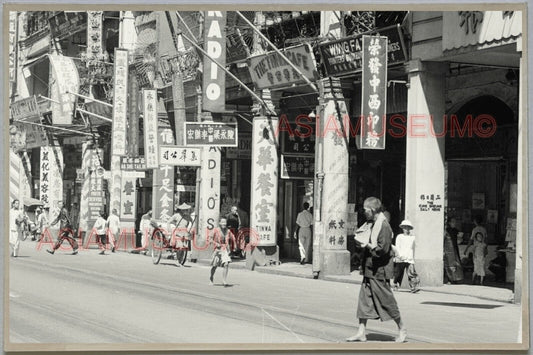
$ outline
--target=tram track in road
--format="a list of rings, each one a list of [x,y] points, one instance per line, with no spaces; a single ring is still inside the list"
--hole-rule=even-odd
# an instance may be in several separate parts
[[[354,333],[357,323],[344,321],[340,319],[332,319],[322,315],[305,313],[300,311],[251,301],[240,298],[230,298],[217,292],[216,288],[212,288],[213,292],[206,292],[151,282],[137,278],[127,277],[69,266],[49,264],[38,260],[32,259],[24,265],[39,271],[45,270],[66,276],[79,282],[93,282],[96,287],[103,287],[111,289],[119,289],[124,293],[132,292],[132,294],[141,295],[151,302],[156,302],[165,306],[176,304],[176,313],[178,308],[184,308],[218,316],[222,316],[239,321],[249,322],[265,327],[267,336],[269,328],[287,331],[293,335],[295,343],[301,342],[300,335],[322,339],[326,342],[344,342],[344,335]],[[391,342],[396,334],[368,326],[369,340]],[[424,343],[438,342],[439,340],[409,335],[409,342]],[[246,338],[243,334],[243,342],[246,342]],[[268,338],[263,340],[268,342]]]

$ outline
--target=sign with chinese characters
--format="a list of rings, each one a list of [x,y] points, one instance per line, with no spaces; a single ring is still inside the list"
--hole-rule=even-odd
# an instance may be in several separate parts
[[[40,199],[43,203],[45,207],[49,207],[51,211],[58,206],[63,200],[63,182],[62,175],[63,155],[60,147],[50,146],[43,146],[40,150]]]
[[[128,51],[124,49],[115,48],[114,77],[114,89],[113,112],[112,135],[112,155],[122,156],[127,154],[126,136],[127,114],[128,107],[127,104],[127,98],[128,94],[127,90],[128,86]]]
[[[39,107],[35,95],[30,96],[30,97],[18,100],[10,104],[10,108],[11,118],[14,120],[24,120],[34,118],[39,118],[40,114]]]
[[[342,95],[340,79],[323,79],[324,91],[324,106],[323,117],[327,118],[328,124],[321,128],[319,133],[322,144],[322,152],[317,150],[317,159],[322,159],[322,168],[324,175],[322,186],[322,197],[320,208],[323,232],[322,248],[330,250],[346,250],[347,225],[348,215],[347,211],[349,178],[349,162],[348,139],[331,127],[341,127],[344,117],[349,113]]]
[[[152,204],[152,209],[154,218],[160,221],[166,221],[174,214],[174,189],[175,167],[170,165],[164,165],[162,164],[153,170]],[[167,145],[173,145],[174,143],[172,132],[169,126],[163,126],[164,123],[158,127],[158,130],[161,143]],[[170,134],[165,133],[170,131]]]
[[[312,124],[305,122],[305,125],[301,126],[287,123],[291,129],[290,131],[280,130],[280,136],[282,140],[282,152],[290,154],[314,154],[315,150],[316,132],[314,123]]]
[[[203,110],[211,112],[221,112],[225,111],[225,72],[213,62],[210,58],[215,60],[225,68],[226,62],[226,12],[222,11],[204,11],[204,46],[208,56],[204,56],[203,69],[203,96],[202,105]]]
[[[421,194],[419,197],[418,203],[418,207],[420,211],[427,211],[440,212],[443,208],[443,199],[440,194]]]
[[[248,65],[251,77],[256,89],[290,86],[294,84],[300,84],[305,82],[301,75],[290,66],[276,51],[253,56],[248,59]],[[300,45],[283,49],[281,51],[300,71],[306,77],[311,81],[318,80],[318,74],[316,70],[316,62],[310,45],[306,44],[300,44]]]
[[[136,216],[136,185],[138,174],[137,172],[127,171],[122,171],[121,184],[122,182],[121,191],[121,201],[120,216],[121,220],[135,220]]]
[[[50,95],[52,100],[52,123],[55,125],[68,125],[72,124],[73,112],[75,104],[76,98],[74,94],[78,93],[79,87],[79,75],[75,64],[72,58],[60,55],[55,55],[51,54],[49,57],[53,70],[53,76],[54,80],[51,89]]]
[[[286,179],[313,179],[314,175],[314,156],[294,156],[282,154],[281,157],[281,178]]]
[[[385,149],[386,104],[387,82],[387,37],[377,36],[363,36],[363,57],[362,61],[363,65],[362,78],[362,95],[361,116],[363,120],[361,127],[360,144],[361,149]]]
[[[144,170],[147,170],[146,163],[144,156],[140,156],[138,157],[121,157],[121,162],[120,169],[123,171]]]
[[[201,148],[196,148],[176,146],[168,146],[164,145],[160,147],[160,151],[159,160],[160,164],[170,165],[177,166],[201,166]]]
[[[88,208],[89,214],[88,216],[90,228],[99,216],[99,212],[104,208],[104,198],[103,183],[104,169],[102,165],[104,157],[102,149],[90,149],[88,153],[90,161],[90,166],[87,178],[89,181]]]
[[[263,246],[273,246],[277,245],[277,230],[276,226],[277,214],[278,178],[278,166],[277,137],[274,133],[278,123],[278,118],[255,117],[253,121],[252,150],[251,202],[250,213],[250,226],[257,234],[259,238],[258,245]]]
[[[207,146],[230,147],[238,147],[238,134],[237,123],[200,122],[185,122],[184,141],[186,146]]]
[[[93,61],[97,61],[100,59],[102,52],[102,41],[103,19],[103,11],[87,11],[87,46],[86,51],[87,67],[94,67]]]
[[[146,164],[146,168],[158,168],[158,153],[157,149],[158,145],[158,131],[157,108],[157,94],[156,90],[143,89],[143,108],[144,130],[144,148]]]
[[[334,41],[324,43],[319,45],[319,50],[323,59],[324,69],[329,76],[339,76],[362,71],[362,61],[363,39],[361,35],[357,35],[353,37],[349,37]],[[403,63],[407,60],[407,53],[403,35],[400,25],[395,26],[382,29],[372,35],[380,35],[388,38],[387,49],[388,64],[391,65]]]

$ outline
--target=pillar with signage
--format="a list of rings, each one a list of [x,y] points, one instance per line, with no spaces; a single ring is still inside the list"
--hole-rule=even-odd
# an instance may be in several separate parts
[[[253,118],[252,145],[251,197],[250,210],[250,243],[255,246],[270,260],[279,260],[279,250],[277,244],[277,231],[278,169],[279,164],[277,151],[279,142],[276,132],[278,125],[278,120],[276,117],[258,116]]]
[[[202,121],[211,121],[211,112],[225,112],[225,80],[226,74],[211,59],[215,60],[222,65],[226,65],[226,11],[204,11],[204,48],[208,55],[203,57],[202,107]],[[205,258],[209,256],[212,249],[211,244],[209,250],[204,248],[206,234],[210,233],[218,225],[220,201],[220,176],[221,156],[220,149],[215,146],[204,146],[202,165],[200,171],[201,176],[199,205],[197,209],[199,214],[198,221],[196,249],[193,244],[191,259]]]
[[[439,133],[443,132],[443,119],[445,112],[445,82],[446,64],[434,62],[423,62],[419,60],[414,60],[409,63],[408,113],[407,124],[406,155],[406,172],[413,172],[406,175],[406,187],[405,218],[410,220],[414,224],[416,235],[423,236],[417,239],[415,254],[418,273],[420,277],[422,285],[431,286],[443,285],[443,240],[445,227],[444,222],[444,187],[445,183],[444,154],[445,136]]]
[[[320,209],[322,224],[322,239],[320,249],[320,267],[321,275],[344,275],[350,273],[350,254],[347,248],[347,224],[348,216],[347,212],[348,194],[348,173],[349,163],[348,142],[349,136],[344,126],[344,121],[348,114],[339,79],[330,78],[320,80],[320,91],[324,101],[323,115],[317,128],[321,138],[322,152],[321,156],[322,160],[321,164],[323,176]]]
[[[109,212],[110,214],[115,208],[120,215],[121,209],[122,172],[120,168],[121,160],[121,156],[127,155],[127,143],[126,135],[127,131],[128,91],[128,51],[124,49],[115,48],[114,85],[113,115],[112,132],[112,147],[111,164],[110,168],[111,172],[111,180],[109,184],[110,193]]]

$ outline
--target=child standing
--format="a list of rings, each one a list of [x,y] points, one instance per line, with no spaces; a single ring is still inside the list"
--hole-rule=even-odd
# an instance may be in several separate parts
[[[413,294],[419,291],[419,285],[420,281],[415,269],[414,255],[415,245],[415,237],[411,232],[414,228],[409,220],[404,220],[400,225],[404,233],[398,235],[396,239],[394,264],[395,268],[394,272],[395,276],[394,281],[394,288],[396,291],[402,282],[405,269],[407,269],[407,274],[411,291]]]
[[[474,236],[474,241],[472,246],[473,250],[473,256],[474,270],[472,276],[472,284],[474,284],[475,279],[476,275],[480,277],[480,285],[483,285],[483,282],[485,274],[485,258],[488,253],[487,245],[484,241],[485,238],[482,232],[477,232]]]

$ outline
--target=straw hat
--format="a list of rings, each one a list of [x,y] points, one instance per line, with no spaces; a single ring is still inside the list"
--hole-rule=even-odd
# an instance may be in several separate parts
[[[184,203],[180,205],[177,208],[177,209],[182,210],[186,210],[191,208],[191,206],[186,203]]]
[[[400,228],[407,228],[414,229],[413,225],[412,224],[409,220],[403,220],[400,225]]]

